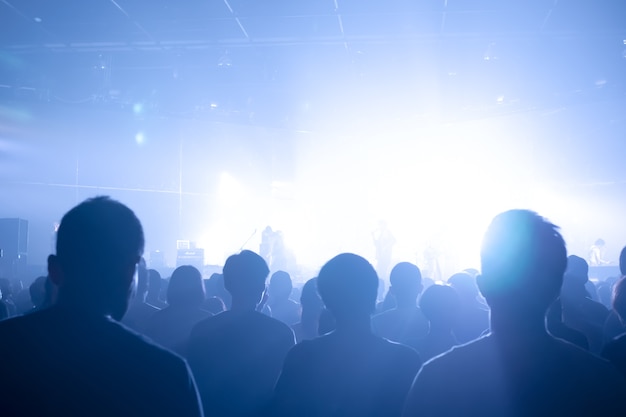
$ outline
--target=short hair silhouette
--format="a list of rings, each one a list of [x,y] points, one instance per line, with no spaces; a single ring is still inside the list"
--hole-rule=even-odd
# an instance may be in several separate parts
[[[464,271],[453,274],[447,281],[456,291],[459,296],[465,299],[474,299],[479,295],[479,291],[476,282],[475,278],[468,272]]]
[[[511,311],[539,309],[545,313],[548,307],[558,295],[563,281],[563,276],[567,263],[566,247],[562,236],[559,232],[559,228],[534,212],[526,210],[511,210],[496,216],[491,223],[485,235],[481,251],[482,275],[478,277],[478,284],[490,307]]]
[[[622,276],[626,276],[626,246],[621,250],[619,258],[619,266],[620,272]]]
[[[567,265],[565,275],[570,280],[572,284],[584,286],[588,279],[589,266],[586,260],[582,258],[575,255],[570,255],[567,259]]]
[[[247,298],[251,297],[260,299],[262,294],[265,289],[265,284],[269,271],[267,264],[263,258],[257,254],[248,250],[244,250],[238,254],[232,255],[226,260],[223,270],[224,285],[227,291],[234,297],[242,297]]]
[[[364,314],[370,314],[375,311],[378,283],[378,277],[372,265],[362,257],[351,253],[345,253],[336,256],[326,263],[320,271],[317,280],[318,291],[326,306],[338,320]]]
[[[396,299],[398,304],[402,304],[403,300],[414,303],[422,289],[422,277],[420,269],[414,264],[407,262],[400,262],[394,266],[390,274],[391,290]]]
[[[170,279],[167,291],[167,301],[170,306],[193,306],[198,307],[203,303],[205,296],[205,292],[201,273],[198,269],[190,265],[183,265],[175,269]]]
[[[90,299],[84,306],[99,309],[118,320],[122,317],[128,307],[128,290],[131,284],[126,280],[139,261],[144,249],[144,235],[140,221],[129,207],[107,197],[96,197],[84,201],[69,211],[62,219],[57,233],[56,254],[49,257],[49,267],[58,273],[50,274],[53,279],[60,279],[59,285],[60,295],[67,300]]]
[[[435,322],[447,325],[452,326],[456,320],[459,310],[459,306],[460,300],[457,292],[452,287],[444,285],[432,285],[424,291],[420,299],[419,305],[422,312],[431,323]]]
[[[277,271],[272,274],[270,279],[269,288],[269,295],[279,300],[288,299],[293,289],[292,280],[288,272],[282,271]]]
[[[67,273],[71,273],[70,279],[84,279],[83,275],[94,277],[102,276],[124,267],[129,263],[136,263],[143,252],[144,246],[144,235],[140,221],[129,207],[107,197],[101,196],[89,199],[70,210],[63,218],[57,231],[56,254]]]

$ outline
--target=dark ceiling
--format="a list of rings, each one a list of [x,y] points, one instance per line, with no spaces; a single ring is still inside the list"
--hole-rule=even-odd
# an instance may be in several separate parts
[[[162,112],[182,114],[205,112],[283,124],[293,109],[324,107],[328,114],[317,114],[318,120],[367,98],[391,109],[412,114],[427,111],[436,100],[444,113],[491,110],[561,105],[565,99],[621,97],[626,90],[626,1],[620,0],[180,0],[0,0],[0,99],[30,99],[104,103],[127,106],[139,101]]]

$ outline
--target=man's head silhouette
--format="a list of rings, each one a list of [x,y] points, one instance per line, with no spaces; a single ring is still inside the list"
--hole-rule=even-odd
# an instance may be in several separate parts
[[[372,265],[365,259],[355,254],[345,253],[336,256],[326,263],[320,271],[317,280],[318,291],[326,306],[331,312],[338,322],[347,322],[367,317],[374,312],[377,298],[378,277]]]
[[[538,319],[544,316],[548,307],[558,295],[563,281],[563,275],[567,265],[567,257],[565,243],[557,227],[532,211],[522,210],[512,210],[502,213],[494,218],[485,235],[481,252],[482,274],[477,279],[477,283],[492,311],[492,320],[494,315],[523,321],[527,318],[533,317]]]
[[[422,279],[421,272],[417,266],[408,262],[400,262],[394,266],[390,274],[390,291],[395,296],[397,307],[415,307],[417,298],[422,290]]]
[[[250,308],[254,309],[261,300],[265,289],[265,283],[269,273],[269,269],[264,259],[256,253],[248,250],[244,250],[238,254],[232,255],[226,260],[223,270],[223,275],[225,288],[232,296],[234,305],[245,308]]]
[[[290,296],[293,289],[292,281],[290,276],[288,272],[282,271],[278,271],[273,273],[270,279],[268,290],[271,301],[286,301]]]
[[[50,279],[59,287],[59,303],[71,305],[76,308],[110,316],[117,320],[121,319],[126,311],[136,268],[144,249],[144,235],[140,221],[128,207],[107,197],[96,197],[85,201],[72,209],[63,217],[57,233],[56,254],[48,257],[48,267]]]

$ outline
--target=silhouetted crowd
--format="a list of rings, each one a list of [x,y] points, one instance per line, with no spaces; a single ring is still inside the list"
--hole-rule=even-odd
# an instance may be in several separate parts
[[[568,255],[559,228],[532,211],[510,210],[495,217],[485,233],[481,253],[481,270],[459,271],[442,284],[423,279],[419,267],[406,261],[392,267],[388,292],[379,300],[379,277],[369,261],[355,254],[342,253],[329,260],[315,277],[296,289],[288,272],[276,271],[272,275],[264,258],[248,249],[228,257],[221,272],[205,280],[194,266],[180,266],[166,280],[143,261],[144,235],[140,221],[129,208],[107,197],[95,197],[76,206],[63,217],[57,233],[56,253],[48,257],[48,276],[36,278],[27,290],[7,278],[0,280],[0,416],[217,416],[222,417],[321,416],[626,416],[626,279],[626,247],[619,258],[622,276],[595,284],[589,280],[589,266],[583,258]]]

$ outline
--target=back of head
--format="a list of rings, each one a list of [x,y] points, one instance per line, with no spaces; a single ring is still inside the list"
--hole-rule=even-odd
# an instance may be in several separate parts
[[[622,278],[616,284],[613,290],[613,294],[612,305],[613,309],[618,315],[623,323],[626,324],[626,279]]]
[[[283,271],[278,271],[273,273],[271,277],[268,289],[269,295],[274,301],[278,301],[287,300],[291,294],[293,287],[292,281],[290,276],[287,272]]]
[[[587,283],[588,279],[588,275],[589,267],[587,261],[584,259],[575,255],[570,255],[567,259],[567,265],[565,275],[570,282],[575,285],[583,286]]]
[[[32,303],[35,307],[39,307],[43,305],[46,299],[46,281],[48,280],[48,276],[40,276],[33,281],[29,287],[29,291],[30,297]]]
[[[144,235],[140,221],[128,207],[107,197],[96,197],[85,201],[72,209],[63,218],[57,231],[56,256],[50,258],[50,276],[59,286],[59,298],[89,298],[93,305],[110,310],[107,314],[121,318],[127,306],[129,290],[134,272],[144,248]]]
[[[478,277],[478,286],[492,309],[507,309],[511,312],[533,310],[544,313],[558,294],[563,280],[563,276],[567,263],[567,257],[565,243],[557,227],[532,211],[522,210],[513,210],[502,213],[494,218],[485,235],[481,251],[482,275]]]
[[[307,281],[302,288],[300,300],[301,305],[303,309],[309,309],[309,308],[321,310],[324,306],[322,301],[319,295],[317,287],[317,278],[312,278]]]
[[[269,269],[264,259],[256,253],[248,250],[244,250],[238,254],[232,255],[226,260],[223,270],[224,285],[227,291],[232,295],[233,299],[238,298],[242,298],[255,299],[258,304],[265,289],[265,283],[269,273]]]
[[[195,267],[188,265],[184,265],[175,269],[171,276],[167,292],[167,301],[170,306],[177,307],[198,307],[203,303],[205,296],[204,287],[201,273]]]
[[[443,285],[434,285],[426,289],[422,295],[419,304],[423,313],[430,322],[445,324],[449,326],[453,326],[459,313],[459,308],[460,300],[458,294],[452,287]]]
[[[465,272],[460,272],[453,275],[448,279],[448,283],[456,290],[459,297],[465,301],[469,300],[474,301],[479,294],[479,291],[476,282],[475,276],[473,276],[469,273],[464,271]]]
[[[317,280],[318,291],[327,308],[331,311],[337,320],[350,319],[374,313],[377,297],[378,277],[372,265],[365,259],[355,254],[345,253],[333,258],[324,265],[320,271]]]
[[[619,264],[620,272],[622,276],[626,276],[626,247],[625,247],[621,250],[619,258]]]
[[[148,279],[148,294],[157,299],[161,291],[162,285],[162,278],[160,274],[157,270],[153,269],[147,269]]]
[[[420,269],[414,264],[407,262],[400,262],[394,266],[390,274],[391,291],[396,299],[397,304],[400,305],[410,303],[414,305],[422,289],[422,278]]]

